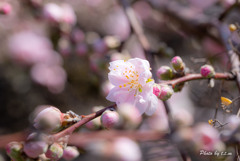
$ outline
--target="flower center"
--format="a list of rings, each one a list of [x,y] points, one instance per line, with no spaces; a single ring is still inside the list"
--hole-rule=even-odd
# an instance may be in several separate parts
[[[139,92],[142,92],[142,86],[138,81],[139,75],[138,71],[135,71],[133,67],[133,66],[128,67],[130,68],[125,68],[125,69],[122,73],[123,77],[126,77],[129,81],[129,82],[122,85],[119,85],[119,88],[125,87],[129,90],[128,91],[135,89],[134,90],[138,89]]]

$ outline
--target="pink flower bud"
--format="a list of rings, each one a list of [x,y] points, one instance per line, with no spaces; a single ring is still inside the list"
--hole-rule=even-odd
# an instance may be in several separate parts
[[[72,160],[78,157],[79,156],[79,152],[76,147],[72,146],[68,146],[64,149],[63,158],[67,160]]]
[[[47,158],[48,158],[55,161],[60,159],[63,155],[63,149],[61,145],[57,143],[53,143],[49,148],[45,154]]]
[[[101,126],[101,122],[100,117],[98,117],[86,123],[86,125],[85,125],[87,129],[92,130],[96,130],[100,128]]]
[[[158,69],[157,74],[158,78],[162,80],[169,80],[173,78],[173,73],[171,68],[167,66],[162,66]]]
[[[154,84],[153,87],[153,94],[155,94],[158,98],[160,96],[161,92],[161,86],[157,84]]]
[[[183,72],[184,70],[185,65],[184,64],[181,58],[182,57],[176,56],[172,58],[171,63],[172,66],[176,72]]]
[[[51,132],[56,130],[61,127],[63,118],[63,115],[60,110],[54,107],[51,106],[41,111],[36,117],[34,121],[34,127],[38,129],[45,130],[43,131]]]
[[[12,9],[12,6],[8,3],[1,3],[0,6],[0,14],[2,14],[6,15],[10,13],[11,13]]]
[[[205,65],[201,67],[200,72],[203,77],[209,78],[214,77],[215,73],[214,68],[210,65]]]
[[[48,147],[48,144],[46,142],[42,141],[29,141],[31,142],[26,142],[24,145],[24,149],[23,149],[27,156],[31,158],[36,158],[40,155],[46,152]]]
[[[106,111],[102,114],[101,119],[102,126],[108,129],[112,128],[118,125],[119,121],[119,114],[115,111],[108,110]]]
[[[171,97],[173,93],[173,90],[170,86],[166,85],[161,85],[161,92],[158,98],[164,101],[165,101]]]
[[[9,157],[14,161],[19,161],[17,160],[23,161],[23,159],[21,155],[22,151],[23,151],[23,147],[22,143],[18,142],[12,142],[8,143],[6,147],[6,151]]]
[[[135,128],[141,123],[142,119],[142,118],[138,110],[134,105],[125,103],[124,104],[120,104],[118,107],[118,112],[120,116],[121,120],[122,120],[124,125],[123,126],[127,129],[133,129]]]

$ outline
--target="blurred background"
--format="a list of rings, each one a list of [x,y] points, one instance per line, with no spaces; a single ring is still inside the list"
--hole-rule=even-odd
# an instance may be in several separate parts
[[[109,62],[120,59],[128,59],[132,57],[145,58],[144,51],[135,34],[130,24],[121,1],[111,0],[60,0],[56,1],[44,0],[0,0],[0,114],[0,135],[23,131],[32,127],[30,116],[38,105],[52,105],[57,107],[63,112],[71,110],[80,115],[89,114],[93,106],[105,106],[112,105],[105,98],[111,87],[107,77]],[[218,20],[222,13],[236,2],[232,0],[141,0],[126,0],[132,8],[150,43],[150,47],[153,52],[157,68],[163,65],[168,65],[172,57],[176,55],[181,56],[187,67],[189,72],[198,73],[201,66],[207,63],[212,64],[217,72],[226,72],[230,69],[229,62],[214,22]],[[213,88],[209,88],[209,80],[187,82],[182,91],[173,95],[169,102],[171,110],[181,113],[179,109],[183,109],[189,113],[194,122],[206,122],[214,116],[215,108],[220,105],[220,96],[231,98],[237,97],[237,90],[234,82],[216,81]],[[223,19],[226,24],[226,32],[228,32],[227,24],[239,22],[239,8],[235,8]],[[224,121],[229,114],[220,109],[218,116],[220,121]],[[84,154],[80,160],[97,160],[92,155]],[[143,160],[150,160],[147,153],[146,146],[141,146],[144,156]],[[233,33],[232,38],[238,45],[239,39],[238,33]],[[2,149],[2,160],[9,160]],[[179,160],[174,157],[170,160]],[[232,111],[236,113],[236,108]],[[165,144],[160,143],[163,147]],[[151,143],[142,145],[150,145]]]

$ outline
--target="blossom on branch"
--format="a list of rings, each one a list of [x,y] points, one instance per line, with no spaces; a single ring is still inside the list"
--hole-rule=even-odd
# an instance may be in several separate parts
[[[158,98],[153,94],[153,89],[154,81],[152,78],[151,80],[152,74],[150,71],[150,66],[148,61],[137,58],[134,58],[127,61],[122,60],[118,60],[111,62],[109,67],[110,71],[108,75],[109,80],[115,87],[111,89],[111,90],[106,98],[110,101],[114,102],[118,105],[125,103],[129,103],[135,105],[138,109],[141,115],[145,112],[148,115],[152,115],[155,111],[157,107],[158,102]]]

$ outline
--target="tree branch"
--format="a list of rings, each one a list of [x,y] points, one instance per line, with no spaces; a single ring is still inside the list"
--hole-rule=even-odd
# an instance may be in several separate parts
[[[210,79],[205,77],[204,77],[200,74],[188,74],[184,76],[173,80],[170,80],[165,82],[159,83],[159,85],[164,84],[172,85],[173,88],[178,84],[194,80],[206,79]],[[234,80],[235,76],[233,74],[229,73],[216,73],[214,77],[212,78],[215,79],[221,79],[230,80]]]
[[[70,145],[78,146],[79,147],[83,147],[89,143],[94,142],[92,141],[100,140],[113,139],[119,137],[127,137],[134,140],[141,141],[146,141],[157,140],[164,137],[164,136],[168,134],[167,132],[148,131],[125,131],[115,130],[111,130],[109,131],[105,130],[103,131],[92,132],[80,133],[76,133],[72,135],[71,136],[69,142]]]
[[[58,140],[62,137],[64,136],[71,135],[75,130],[81,126],[97,117],[98,117],[105,111],[112,108],[116,108],[116,104],[114,104],[94,113],[87,115],[82,115],[82,120],[81,120],[75,124],[74,124],[66,129],[58,133],[51,136],[50,135],[50,140],[54,142]]]

